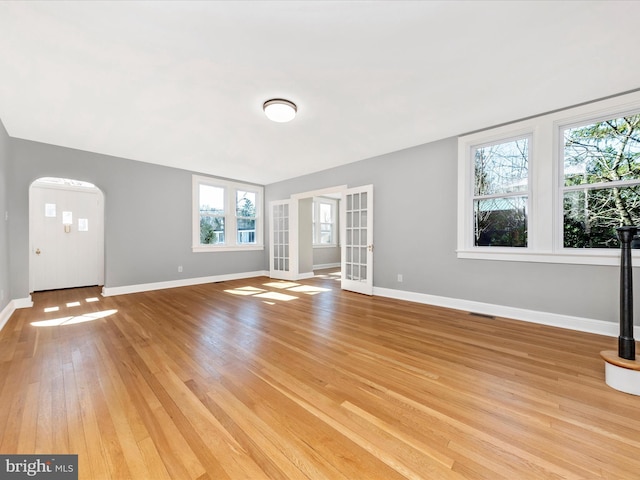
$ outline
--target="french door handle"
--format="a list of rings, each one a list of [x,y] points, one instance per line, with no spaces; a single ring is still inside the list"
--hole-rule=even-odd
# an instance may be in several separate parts
[[[369,246],[368,244],[368,248],[367,246],[369,252],[373,252],[374,248],[374,246],[375,245],[371,244]]]
[[[38,247],[35,251],[35,252],[36,255],[40,255],[41,253],[41,251]]]

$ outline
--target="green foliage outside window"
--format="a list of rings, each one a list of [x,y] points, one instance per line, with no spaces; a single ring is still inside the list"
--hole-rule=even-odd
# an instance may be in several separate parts
[[[640,114],[598,122],[590,125],[565,130],[564,139],[564,246],[568,248],[619,248],[615,229],[622,225],[640,225]]]
[[[200,244],[204,245],[215,244],[224,244],[224,217],[214,217],[201,215],[200,220]]]

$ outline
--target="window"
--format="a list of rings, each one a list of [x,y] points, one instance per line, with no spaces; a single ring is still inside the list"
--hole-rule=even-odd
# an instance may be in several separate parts
[[[225,219],[226,215],[225,208],[225,188],[204,184],[199,184],[199,208],[200,242],[201,245],[220,245],[225,243]]]
[[[256,201],[257,193],[252,191],[236,190],[236,206],[237,228],[237,243],[240,245],[256,243]]]
[[[193,230],[193,251],[201,252],[208,251],[223,251],[249,249],[262,249],[262,223],[261,214],[263,194],[263,187],[226,181],[213,178],[193,175],[193,207],[194,211]]]
[[[619,225],[640,225],[640,92],[628,94],[559,111],[460,137],[458,143],[458,258],[613,265],[620,263],[616,230]],[[640,250],[632,253],[640,259]]]
[[[564,146],[563,153],[563,247],[568,248],[620,248],[615,229],[622,225],[640,225],[640,114],[634,114],[563,129]]]
[[[337,246],[337,241],[336,214],[337,210],[337,201],[333,199],[316,197],[313,202],[312,218],[313,228],[313,242],[314,246]]]
[[[529,140],[527,137],[473,148],[474,172],[473,216],[474,224],[474,246],[496,246],[525,247],[527,243],[528,165],[528,150]]]

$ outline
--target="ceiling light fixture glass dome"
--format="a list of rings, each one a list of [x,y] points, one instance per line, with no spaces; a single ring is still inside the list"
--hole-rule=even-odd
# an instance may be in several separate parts
[[[275,122],[283,123],[291,121],[295,118],[297,111],[297,107],[293,102],[283,99],[273,99],[266,101],[263,105],[263,109],[267,118]]]

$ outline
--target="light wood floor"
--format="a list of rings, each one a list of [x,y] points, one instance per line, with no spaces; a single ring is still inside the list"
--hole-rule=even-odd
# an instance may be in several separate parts
[[[98,287],[34,294],[35,307],[16,311],[0,334],[0,453],[78,453],[80,478],[147,479],[428,479],[640,479],[640,398],[615,391],[605,385],[600,350],[616,348],[616,339],[507,320],[484,318],[461,312],[340,291],[336,280],[318,277],[292,286],[260,278],[103,298]]]

